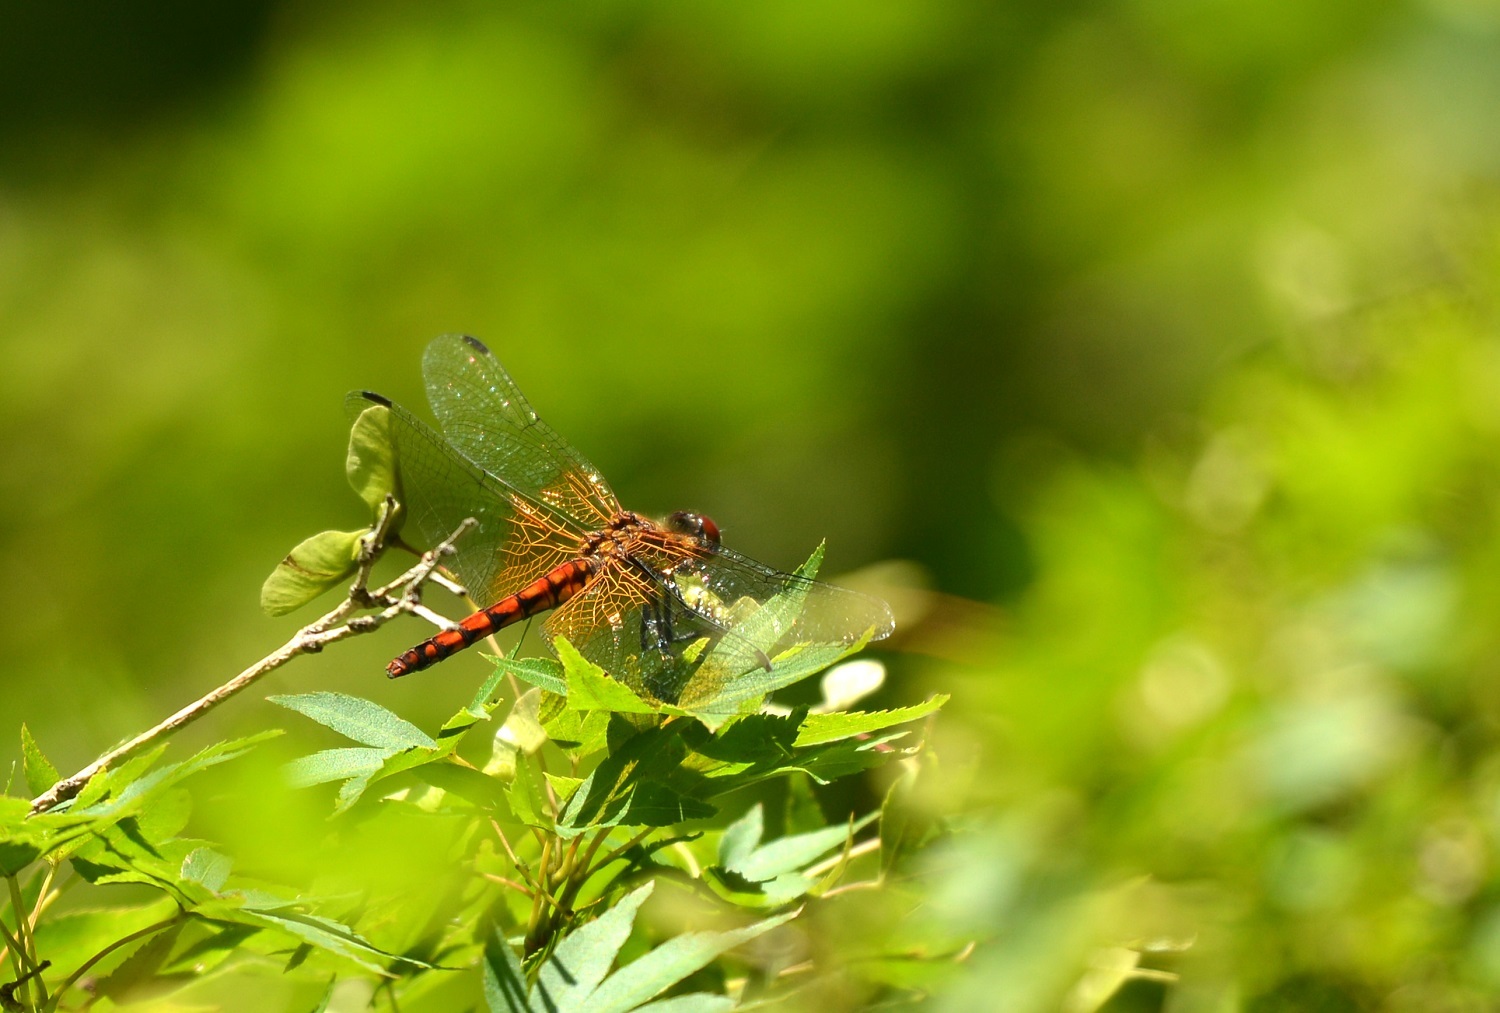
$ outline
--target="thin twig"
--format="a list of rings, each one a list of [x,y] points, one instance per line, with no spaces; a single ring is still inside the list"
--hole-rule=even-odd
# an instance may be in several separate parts
[[[185,913],[180,911],[172,917],[145,927],[110,943],[87,960],[60,984],[55,994],[59,999],[93,966],[112,952],[136,940],[171,927],[185,917]]]
[[[180,710],[152,728],[119,745],[69,777],[58,782],[31,802],[32,814],[43,813],[77,794],[97,773],[197,719],[299,655],[318,652],[331,643],[372,631],[401,614],[417,614],[419,588],[431,578],[441,558],[452,553],[454,542],[477,523],[467,518],[451,536],[422,556],[419,562],[400,576],[375,591],[366,591],[362,582],[368,577],[364,557],[378,555],[383,545],[361,550],[361,570],[347,598],[331,611],[297,632],[287,643],[204,696]],[[382,611],[370,616],[352,616],[356,611],[377,606]],[[389,523],[385,512],[376,527]]]
[[[596,863],[590,864],[594,853],[604,838],[608,836],[607,831],[593,843],[589,852],[585,857],[585,872],[582,879],[587,879],[637,845],[653,832],[655,828],[647,828],[634,836],[629,840],[611,851]]]
[[[480,875],[487,880],[517,891],[529,899],[534,898],[534,891],[526,886],[514,880],[491,873],[485,872]]]
[[[805,876],[815,877],[832,869],[843,862],[880,849],[881,843],[879,837],[873,837],[848,849],[847,853],[841,852],[802,871]]]

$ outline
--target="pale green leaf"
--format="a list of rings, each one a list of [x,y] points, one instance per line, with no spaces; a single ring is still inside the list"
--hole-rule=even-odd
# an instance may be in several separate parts
[[[310,537],[298,544],[277,566],[263,584],[260,597],[261,608],[269,615],[278,616],[289,613],[349,579],[356,572],[360,539],[368,534],[368,530],[348,531],[329,530]]]
[[[798,748],[816,745],[869,733],[925,717],[942,707],[950,697],[945,694],[938,694],[924,702],[913,706],[882,711],[811,714],[803,721],[794,744]]]
[[[316,692],[306,694],[273,696],[266,698],[271,702],[295,711],[353,740],[366,745],[391,749],[422,748],[436,748],[436,742],[423,731],[385,708],[365,699],[335,692]]]
[[[60,780],[60,775],[54,765],[49,761],[35,741],[26,724],[21,724],[21,737],[23,760],[23,771],[28,790],[33,795],[40,795]]]

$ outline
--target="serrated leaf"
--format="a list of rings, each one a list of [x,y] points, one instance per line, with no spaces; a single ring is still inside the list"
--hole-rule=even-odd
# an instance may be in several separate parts
[[[357,568],[360,539],[369,533],[367,528],[355,531],[325,531],[304,540],[290,551],[267,578],[261,589],[260,602],[263,611],[272,616],[285,615],[313,600],[352,577]]]
[[[219,893],[226,882],[233,865],[232,859],[207,847],[199,847],[190,852],[181,864],[181,875],[183,879],[199,883],[215,894]]]
[[[756,803],[741,817],[724,830],[718,845],[718,863],[721,867],[732,869],[751,854],[759,845],[763,832],[764,817],[762,803]]]
[[[534,687],[524,693],[516,701],[500,730],[496,733],[497,739],[507,742],[529,755],[540,749],[547,741],[547,733],[538,720],[538,715],[542,690]]]
[[[696,932],[677,936],[612,974],[602,982],[579,1008],[594,1013],[626,1013],[697,971],[726,951],[766,933],[791,919],[798,912],[792,912],[735,930],[723,932]]]
[[[504,793],[514,818],[525,824],[550,830],[552,824],[544,792],[531,763],[521,761],[516,767],[514,780]]]
[[[624,684],[611,677],[601,668],[581,656],[575,647],[563,637],[556,637],[552,643],[564,667],[568,708],[576,710],[601,710],[619,713],[654,714],[658,709],[643,700]]]
[[[517,659],[486,655],[495,663],[498,672],[502,675],[511,675],[522,681],[546,691],[560,695],[566,695],[566,678],[562,664],[554,659],[540,658]]]
[[[572,795],[583,782],[582,778],[545,772],[546,781],[551,786],[553,794],[558,798],[560,803],[565,805]]]
[[[345,694],[325,691],[305,694],[273,696],[266,698],[271,702],[299,713],[355,741],[371,746],[389,749],[436,748],[436,742],[419,728],[385,708],[369,700]]]
[[[96,994],[110,999],[117,1003],[123,1003],[129,1000],[131,992],[148,983],[157,973],[170,955],[184,926],[184,922],[178,922],[153,935],[110,973],[96,981],[94,988]]]
[[[889,727],[923,718],[941,708],[951,698],[946,694],[937,694],[923,703],[907,707],[881,711],[842,712],[808,715],[803,722],[794,744],[798,748],[812,746],[882,730]]]
[[[346,475],[351,487],[373,511],[377,513],[388,494],[400,500],[397,485],[397,473],[394,447],[390,433],[390,410],[382,405],[371,405],[360,413],[352,426],[346,459]]]
[[[291,786],[301,788],[342,779],[368,776],[381,768],[382,763],[394,754],[390,749],[374,747],[342,747],[329,749],[295,759],[284,766],[283,771]]]
[[[851,834],[870,824],[878,815],[872,813],[854,823],[852,827],[842,826],[827,827],[820,830],[780,838],[762,845],[733,864],[726,867],[753,882],[764,882],[786,873],[796,872],[843,844]]]
[[[486,937],[484,952],[484,993],[487,1005],[491,1013],[532,1013],[532,1008],[527,999],[525,977],[519,961],[514,951],[496,928],[492,928]]]
[[[565,937],[542,966],[531,994],[532,1006],[561,1011],[586,1009],[584,1002],[603,980],[630,934],[638,910],[653,891],[655,883],[649,882],[623,898],[604,914]]]
[[[24,721],[21,726],[21,737],[23,760],[23,773],[29,791],[33,796],[41,794],[61,779],[56,768],[46,757],[30,733]]]

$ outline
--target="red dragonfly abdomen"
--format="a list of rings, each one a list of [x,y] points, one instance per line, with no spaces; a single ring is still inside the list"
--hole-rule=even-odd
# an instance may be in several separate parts
[[[405,652],[387,665],[388,677],[397,678],[429,667],[504,627],[561,605],[583,589],[599,565],[594,560],[579,558],[563,563],[513,594],[463,619],[455,629],[445,630]]]

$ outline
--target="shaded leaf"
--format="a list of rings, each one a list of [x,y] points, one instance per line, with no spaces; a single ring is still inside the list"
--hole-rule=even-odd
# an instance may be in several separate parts
[[[183,879],[200,883],[213,893],[220,893],[232,868],[233,860],[206,847],[199,847],[190,852],[181,864],[181,875]]]
[[[560,943],[542,966],[531,995],[533,1006],[559,1010],[584,1009],[583,1002],[604,979],[623,945],[629,937],[638,910],[654,890],[654,883],[648,882],[619,901],[604,914],[571,933]]]
[[[527,999],[525,976],[515,952],[496,928],[492,928],[485,939],[483,976],[485,999],[491,1013],[531,1013],[532,1008]]]
[[[325,750],[293,760],[284,766],[283,771],[293,787],[305,787],[347,778],[366,777],[380,769],[385,760],[393,755],[390,749],[373,747],[343,747]]]
[[[766,933],[794,917],[795,911],[735,930],[720,932],[695,932],[677,936],[610,975],[588,998],[583,1008],[592,1013],[624,1013],[649,1000],[708,964],[722,953]]]

